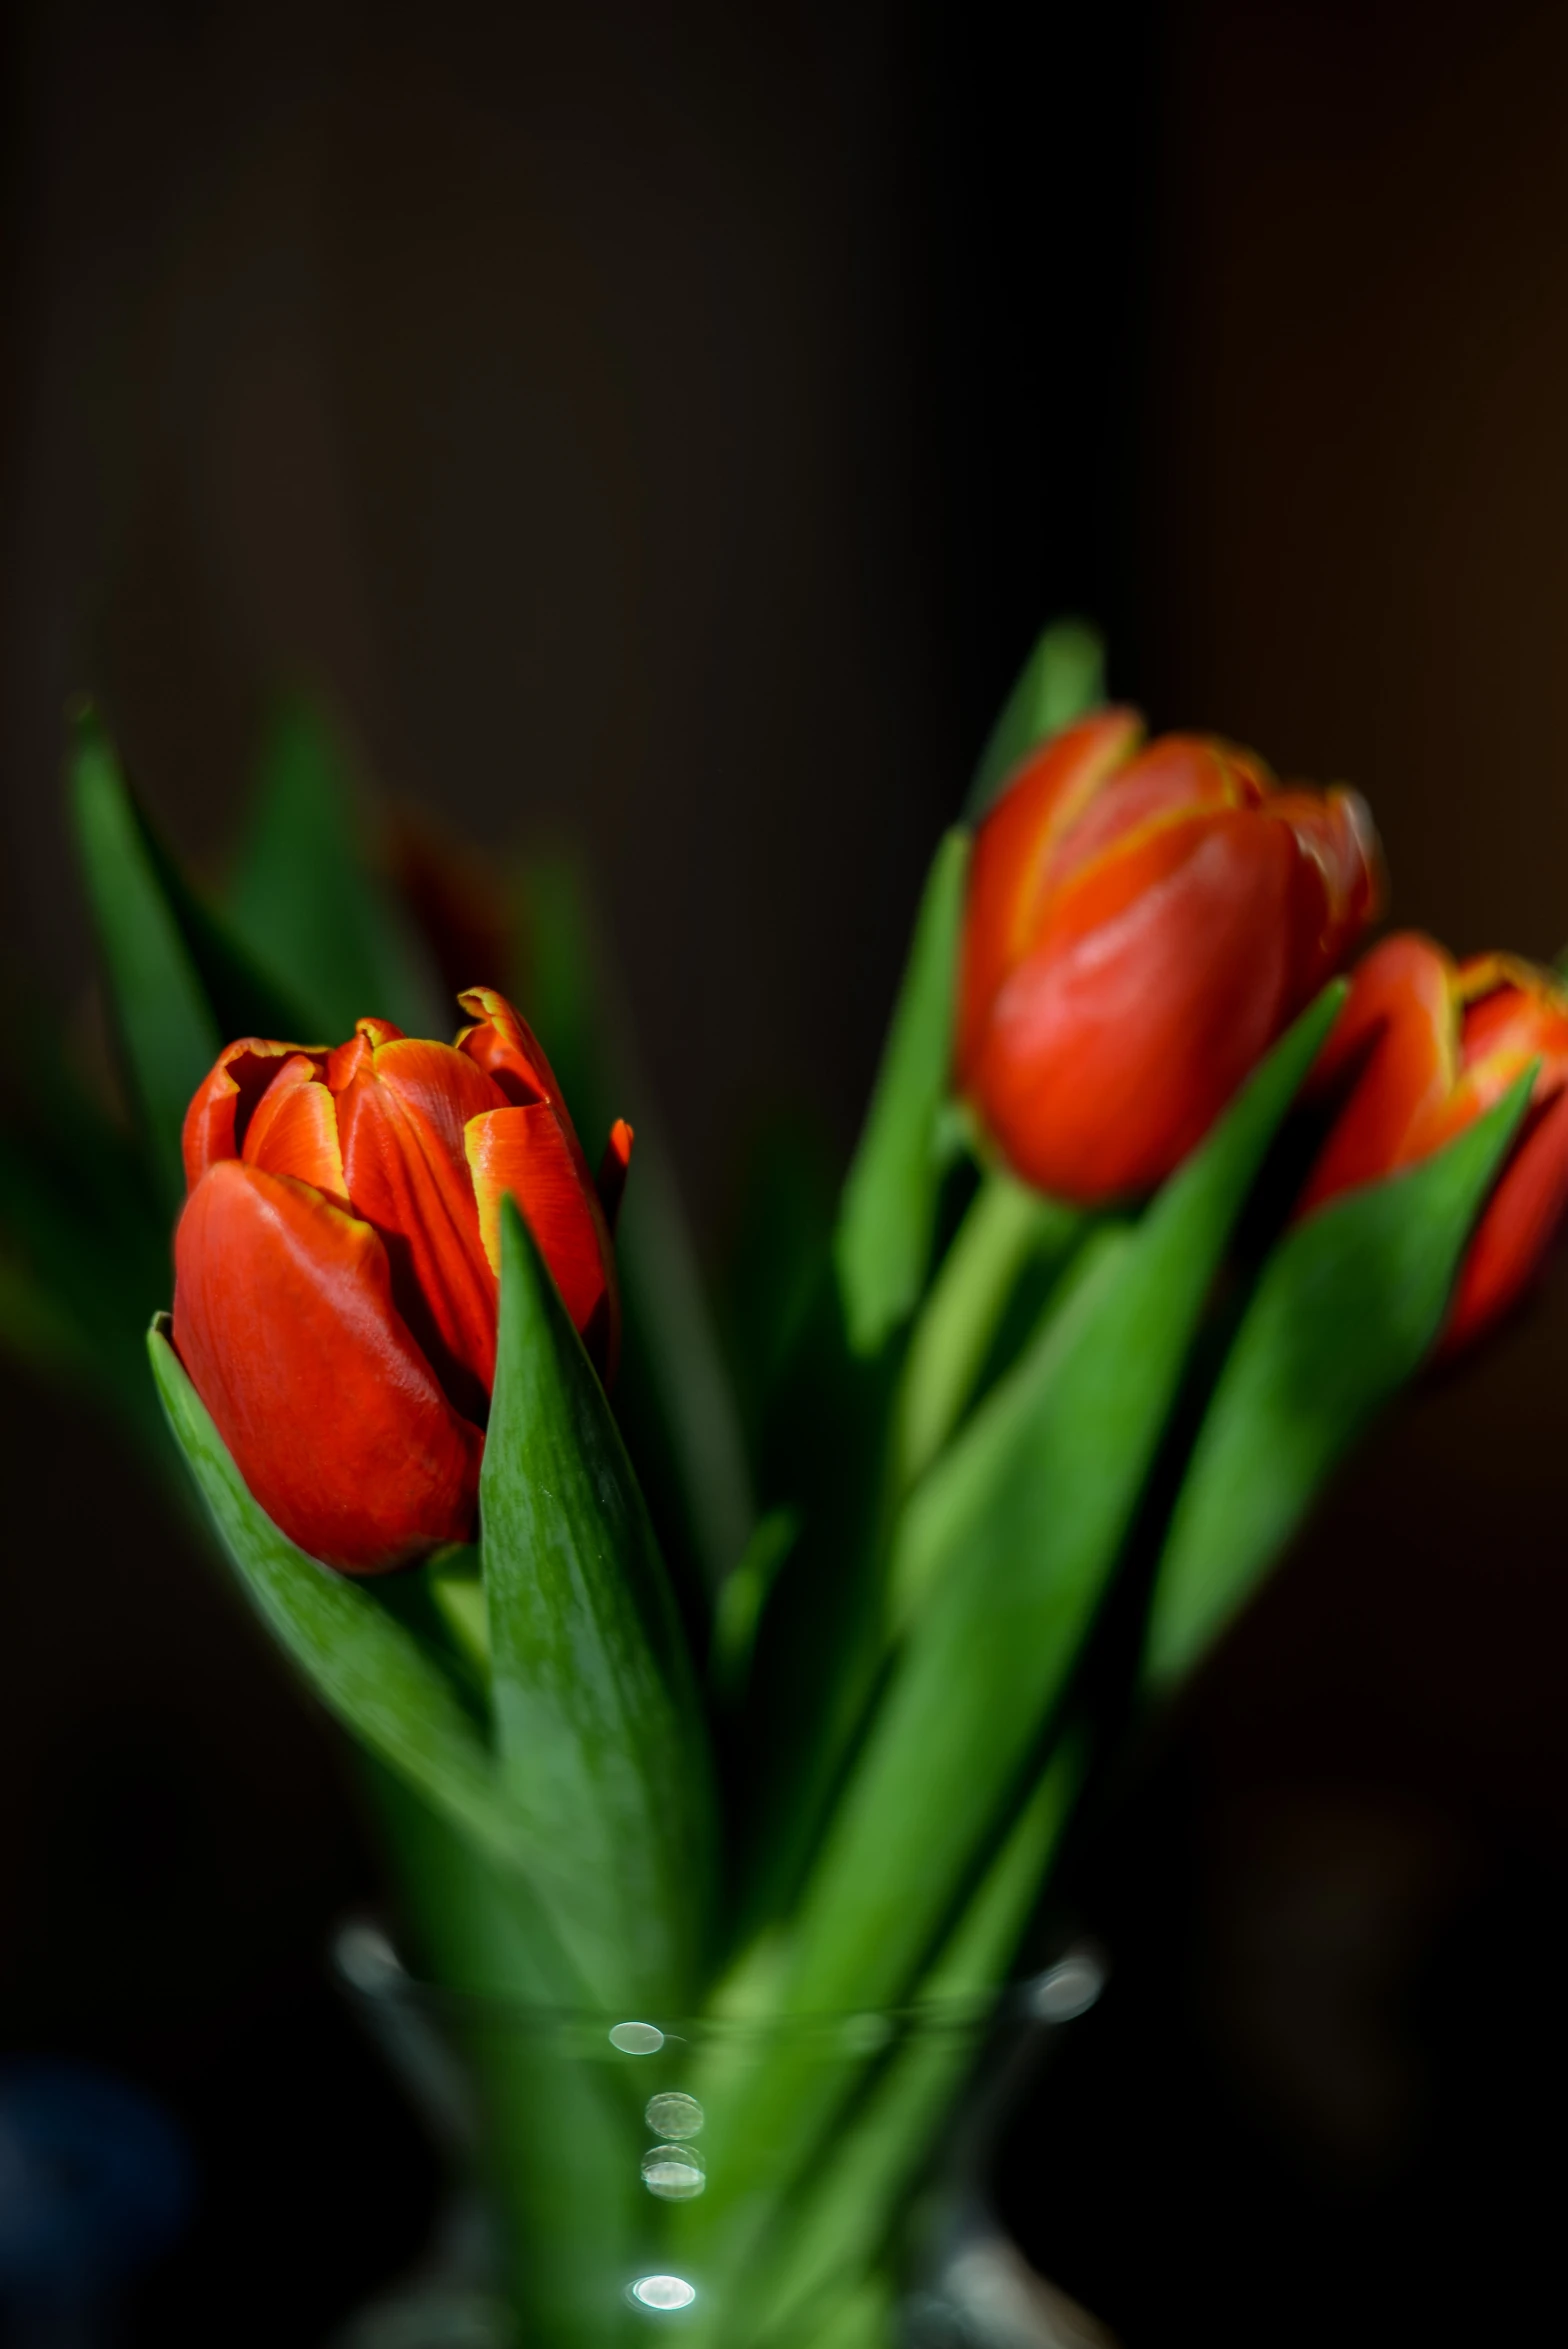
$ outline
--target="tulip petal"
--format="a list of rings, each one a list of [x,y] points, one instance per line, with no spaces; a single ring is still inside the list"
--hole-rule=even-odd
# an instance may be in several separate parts
[[[175,1345],[195,1387],[258,1502],[290,1539],[322,1561],[358,1573],[386,1570],[438,1544],[472,1537],[482,1435],[452,1408],[393,1302],[387,1253],[375,1231],[291,1179],[230,1160],[216,1164],[191,1193],[176,1233]]]
[[[1297,858],[1286,832],[1242,810],[1159,831],[1136,851],[1083,875],[1055,910],[1045,939],[1003,986],[984,1032],[972,1079],[988,1127],[1016,1173],[1039,1188],[1085,1203],[1141,1191],[1160,1181],[1197,1142],[1296,1007],[1288,1001],[1288,906]]]
[[[1382,906],[1384,894],[1380,846],[1369,807],[1359,793],[1341,786],[1325,794],[1292,790],[1273,795],[1266,804],[1267,815],[1288,824],[1305,855],[1311,858],[1321,875],[1326,898],[1326,925],[1317,945],[1317,964],[1303,983],[1311,989],[1325,979]]]
[[[1540,1271],[1568,1209],[1568,1093],[1559,1077],[1551,1100],[1533,1112],[1478,1225],[1457,1284],[1453,1306],[1439,1353],[1451,1359],[1520,1301]]]
[[[1257,763],[1219,742],[1196,736],[1171,735],[1158,738],[1103,784],[1081,813],[1059,836],[1040,883],[1040,903],[1111,851],[1125,851],[1169,823],[1244,805],[1257,805],[1265,788]]]
[[[349,1206],[338,1133],[336,1099],[322,1078],[317,1062],[303,1053],[286,1060],[251,1115],[240,1155],[245,1162],[310,1185],[346,1211]]]
[[[1028,944],[1045,865],[1060,831],[1078,815],[1104,781],[1130,754],[1141,733],[1141,721],[1134,712],[1113,709],[1098,712],[1056,735],[1023,765],[979,828],[971,856],[962,950],[956,1063],[960,1076],[967,1084],[996,994]]]
[[[1314,1074],[1314,1092],[1322,1096],[1349,1082],[1351,1089],[1309,1178],[1298,1212],[1307,1212],[1339,1193],[1384,1176],[1430,1151],[1463,1121],[1453,1116],[1453,1094],[1458,1073],[1459,1019],[1453,962],[1441,947],[1419,933],[1405,932],[1386,938],[1357,965],[1344,1011]]]
[[[467,990],[457,998],[462,1007],[475,1015],[475,1024],[460,1031],[455,1045],[491,1075],[507,1100],[517,1107],[544,1100],[559,1101],[560,1091],[544,1051],[521,1014],[496,990],[484,987]]]
[[[540,1043],[522,1015],[496,989],[482,987],[466,990],[457,998],[464,1009],[476,1014],[476,1024],[460,1031],[456,1046],[487,1072],[506,1101],[518,1107],[545,1100],[555,1109],[581,1183],[587,1188],[591,1180],[587,1160],[554,1072]]]
[[[248,1036],[226,1046],[191,1102],[182,1125],[182,1145],[188,1192],[192,1190],[213,1164],[239,1156],[248,1122],[257,1104],[283,1063],[300,1052],[300,1046]]]
[[[381,1019],[365,1017],[357,1020],[353,1037],[331,1051],[326,1060],[326,1079],[333,1093],[343,1092],[355,1077],[367,1071],[376,1048],[391,1042],[404,1040],[404,1032],[389,1022]]]
[[[471,1120],[464,1133],[486,1255],[497,1276],[500,1268],[500,1214],[502,1198],[512,1196],[552,1274],[567,1311],[600,1369],[611,1374],[618,1335],[618,1306],[608,1228],[595,1193],[581,1181],[576,1160],[555,1111],[545,1102],[491,1110]]]
[[[398,1038],[373,1049],[337,1097],[344,1175],[349,1198],[386,1241],[397,1307],[427,1353],[452,1401],[470,1418],[483,1419],[494,1370],[496,1278],[484,1251],[464,1141],[468,1120],[498,1106],[498,1090],[472,1060],[442,1043]]]

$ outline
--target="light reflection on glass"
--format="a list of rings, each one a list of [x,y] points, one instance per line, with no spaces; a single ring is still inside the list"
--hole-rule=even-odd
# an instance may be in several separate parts
[[[1104,1985],[1104,1967],[1089,1950],[1075,1950],[1037,1977],[1029,1997],[1030,2010],[1038,2020],[1053,2023],[1067,2022],[1087,2011],[1098,2000]]]
[[[650,2097],[645,2110],[645,2119],[649,2128],[657,2137],[667,2140],[679,2140],[693,2137],[701,2131],[705,2117],[701,2103],[690,2095],[677,2092],[663,2092]]]
[[[641,2175],[649,2191],[662,2200],[681,2201],[695,2198],[703,2192],[706,2184],[704,2157],[693,2145],[676,2143],[662,2143],[647,2149],[641,2160]]]
[[[664,2046],[664,2034],[657,2026],[644,2022],[630,2020],[613,2025],[608,2034],[611,2042],[619,2051],[634,2055],[649,2055],[657,2052]]]
[[[695,2287],[685,2279],[671,2275],[650,2275],[637,2279],[630,2287],[630,2296],[644,2307],[662,2311],[678,2310],[690,2306],[697,2296]]]

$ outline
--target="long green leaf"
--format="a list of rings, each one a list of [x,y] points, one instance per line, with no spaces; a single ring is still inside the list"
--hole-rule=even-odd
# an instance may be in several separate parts
[[[1177,1392],[1195,1330],[1227,1240],[1270,1143],[1320,1045],[1344,991],[1331,987],[1272,1051],[1199,1152],[1165,1186],[1065,1344],[1047,1340],[1016,1372],[1024,1408],[1000,1389],[938,1471],[952,1489],[943,1514],[950,1551],[887,1692],[800,1908],[790,2000],[803,2011],[904,1996],[1014,1793],[1071,1672],[1132,1520]],[[992,1410],[1010,1413],[1005,1446],[988,1444],[984,1426]]]
[[[1293,1229],[1271,1257],[1241,1325],[1207,1413],[1167,1538],[1150,1612],[1145,1668],[1151,1683],[1166,1685],[1189,1670],[1245,1601],[1300,1523],[1316,1494],[1369,1421],[1420,1368],[1438,1334],[1465,1244],[1528,1103],[1532,1076],[1527,1072],[1489,1114],[1423,1164],[1329,1204]]]
[[[444,1991],[442,2023],[461,2051],[480,2126],[479,2149],[510,2272],[514,2305],[529,2340],[598,2345],[622,2315],[616,2280],[635,2273],[633,2245],[638,2218],[649,2205],[636,2165],[646,2084],[615,2069],[604,2025],[560,2012],[559,1992],[515,1884],[465,1835],[383,1766],[371,1763],[366,1774],[416,1950]],[[609,2310],[580,2308],[585,2277],[598,2289]]]
[[[283,973],[310,1011],[320,1034],[334,1040],[347,1036],[360,1016],[385,1017],[412,1035],[441,1036],[455,1024],[409,923],[371,868],[361,843],[355,797],[341,744],[316,704],[294,698],[278,706],[263,746],[257,802],[228,898],[231,924],[264,967]]]
[[[594,1975],[609,2001],[617,1994],[671,2004],[688,1991],[708,1920],[710,1803],[705,1746],[690,1669],[652,1529],[608,1404],[524,1222],[509,1201],[502,1214],[502,1288],[495,1391],[481,1479],[482,1558],[490,1621],[493,1697],[503,1772],[530,1839],[571,1857],[579,1937],[595,1951]]]
[[[524,1824],[513,1812],[487,1748],[436,1657],[361,1584],[318,1565],[285,1537],[254,1501],[160,1325],[147,1337],[152,1369],[172,1432],[250,1603],[330,1712],[427,1803],[553,1915],[561,1909],[563,1858],[530,1841]],[[551,1969],[559,1998],[580,2003],[583,1977],[558,1956]],[[537,1916],[532,1925],[537,1946],[549,1947],[549,1930]]]
[[[162,888],[154,860],[111,747],[92,713],[83,711],[77,718],[72,764],[72,797],[78,846],[129,1079],[161,1193],[170,1208],[184,1195],[180,1134],[187,1104],[212,1065],[222,1040],[206,994]]]
[[[133,798],[132,808],[141,829],[153,873],[224,1039],[255,1035],[288,1040],[316,1041],[330,1034],[303,993],[261,963],[183,871]]]
[[[1047,626],[1035,644],[988,739],[973,780],[965,814],[972,823],[982,817],[1010,773],[1037,744],[1104,701],[1104,648],[1098,632],[1081,620],[1061,619]]]
[[[564,859],[535,864],[525,875],[527,1011],[543,1041],[591,1157],[616,1116],[627,1115],[636,1127],[636,1149],[617,1239],[625,1333],[616,1412],[693,1621],[703,1616],[710,1596],[742,1556],[756,1519],[743,1435],[673,1166],[616,1005],[609,957],[580,872]]]
[[[954,829],[942,841],[926,883],[907,965],[865,1126],[846,1184],[835,1248],[851,1344],[862,1355],[873,1355],[913,1309],[926,1277],[935,1230],[941,1173],[940,1116],[949,1088],[958,944],[969,843],[967,833]]]
[[[887,1683],[795,1911],[778,2003],[803,2015],[901,2004],[968,1906],[1017,1817],[1152,1470],[1221,1256],[1270,1144],[1344,996],[1330,987],[1260,1066],[1204,1145],[1172,1179],[1132,1233],[1108,1232],[1089,1247],[1069,1297],[926,1482],[951,1489],[942,1513],[949,1548]],[[833,2112],[833,2082],[797,2077],[783,2059],[747,2083],[748,2128],[708,2187],[715,2223],[812,2158]]]
[[[768,2266],[754,2297],[766,2320],[758,2332],[769,2343],[791,2341],[807,2331],[806,2311],[885,2250],[903,2201],[933,2157],[937,2127],[958,2099],[974,2058],[977,2023],[1005,1981],[1082,1782],[1086,1757],[1082,1741],[1070,1737],[1060,1745],[959,1921],[920,1984],[909,2032],[848,2118],[835,2121],[817,2159],[766,2226]]]

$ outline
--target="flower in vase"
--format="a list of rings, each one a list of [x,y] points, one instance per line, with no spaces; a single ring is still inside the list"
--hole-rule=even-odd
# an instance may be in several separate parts
[[[1472,1240],[1457,1283],[1439,1351],[1451,1357],[1513,1306],[1538,1273],[1568,1205],[1568,990],[1548,972],[1508,956],[1493,953],[1458,963],[1432,939],[1407,931],[1387,937],[1358,964],[1345,1007],[1319,1062],[1314,1086],[1340,1104],[1303,1196],[1302,1211],[1425,1158],[1491,1108],[1533,1062],[1538,1064],[1528,1111]]]
[[[980,827],[973,848],[962,948],[956,1058],[957,1084],[999,1154],[1025,1183],[1083,1203],[1144,1191],[1163,1180],[1203,1136],[1249,1070],[1343,960],[1378,906],[1380,861],[1369,811],[1351,790],[1277,789],[1255,755],[1213,739],[1172,734],[1142,746],[1137,714],[1112,708],[1067,728],[1026,759]]]
[[[188,1193],[175,1235],[174,1343],[195,1387],[257,1501],[289,1537],[317,1558],[350,1572],[380,1572],[475,1532],[478,1477],[496,1356],[500,1201],[512,1195],[553,1275],[564,1304],[602,1375],[612,1374],[620,1319],[610,1230],[631,1146],[630,1128],[616,1124],[596,1189],[547,1060],[522,1018],[498,993],[480,987],[458,998],[473,1020],[451,1045],[407,1037],[385,1020],[360,1019],[353,1038],[331,1050],[251,1038],[228,1045],[191,1103],[182,1132]]]

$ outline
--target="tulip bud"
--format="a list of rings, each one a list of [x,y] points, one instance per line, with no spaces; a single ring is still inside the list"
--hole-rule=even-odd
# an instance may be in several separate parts
[[[614,1372],[619,1312],[609,1225],[548,1062],[520,1015],[495,991],[476,988],[458,998],[474,1019],[452,1046],[406,1037],[387,1021],[361,1019],[351,1040],[331,1050],[249,1038],[227,1046],[192,1102],[182,1131],[188,1196],[175,1235],[174,1346],[255,1498],[287,1535],[316,1558],[350,1572],[378,1573],[475,1533],[479,1469],[496,1355],[501,1199],[513,1196],[602,1375]],[[631,1130],[618,1123],[607,1161],[623,1176]]]
[[[962,949],[956,1066],[958,1088],[1014,1174],[1040,1189],[1084,1204],[1146,1190],[1161,1181],[1200,1140],[1255,1063],[1336,969],[1377,907],[1379,858],[1369,812],[1352,791],[1277,790],[1253,754],[1201,737],[1163,736],[1138,751],[1142,721],[1126,710],[1105,710],[1057,734],[1019,769],[974,840]]]
[[[1492,1107],[1533,1062],[1538,1063],[1528,1111],[1466,1252],[1438,1352],[1448,1358],[1463,1349],[1516,1303],[1537,1274],[1568,1207],[1568,991],[1549,973],[1510,956],[1486,955],[1458,964],[1440,945],[1417,933],[1398,933],[1382,941],[1356,968],[1346,1004],[1314,1075],[1314,1090],[1338,1101],[1337,1114],[1303,1193],[1299,1213],[1429,1156]]]

